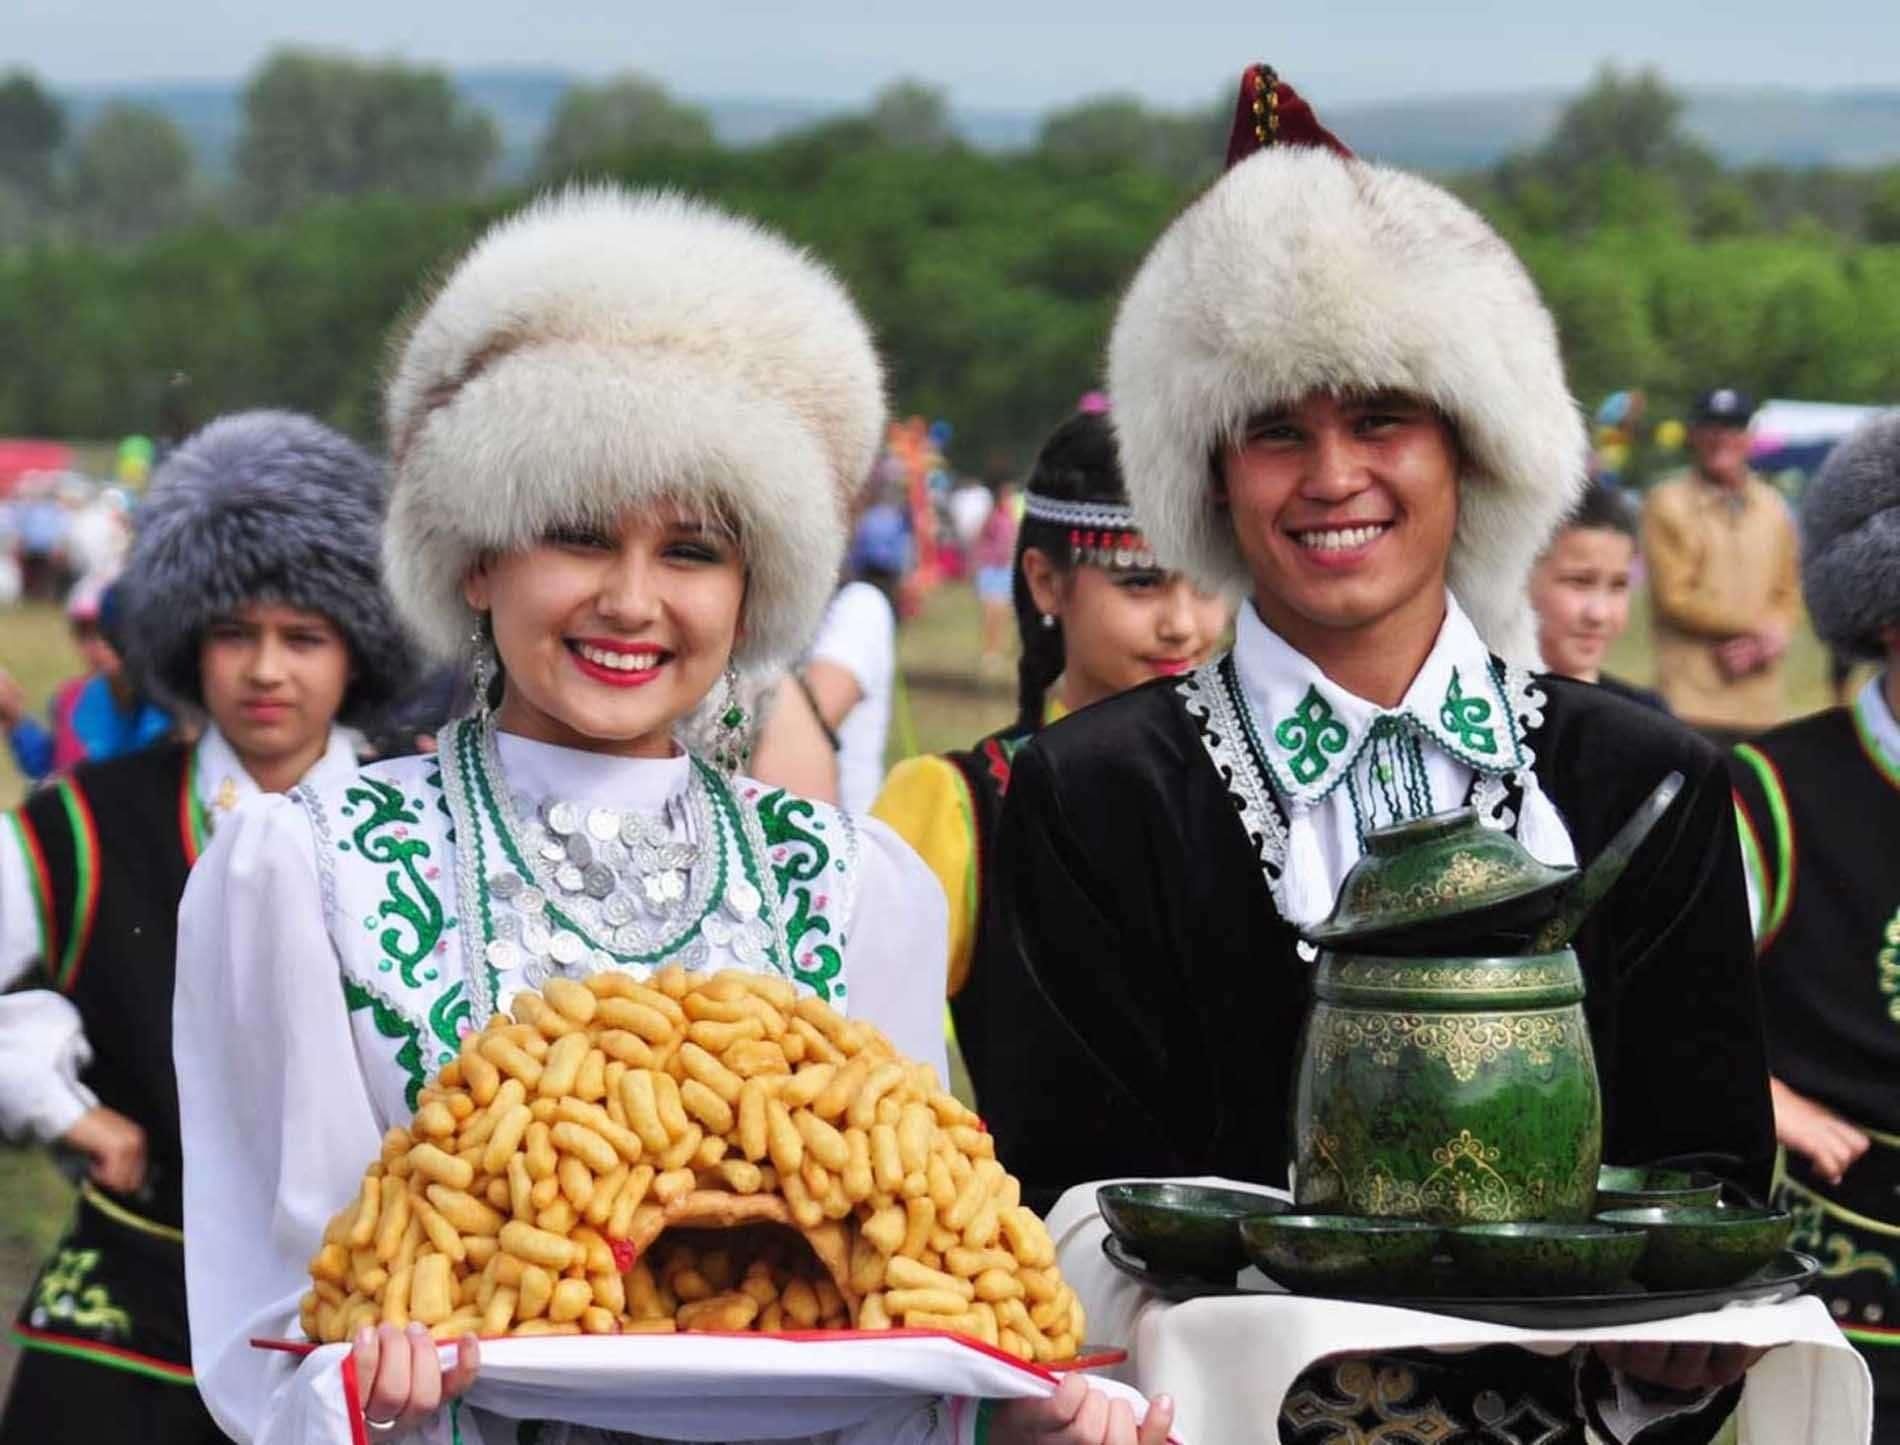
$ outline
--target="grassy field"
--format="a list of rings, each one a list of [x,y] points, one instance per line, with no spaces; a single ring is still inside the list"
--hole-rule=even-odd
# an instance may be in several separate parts
[[[913,738],[918,751],[940,751],[963,746],[1008,722],[1014,713],[1014,682],[979,678],[977,666],[978,611],[967,588],[943,588],[900,635],[900,659],[907,682],[892,728],[892,761],[903,755],[906,739]],[[0,1146],[0,1313],[9,1320],[40,1258],[55,1239],[69,1208],[71,1192],[43,1150]],[[0,614],[0,663],[19,678],[37,707],[76,665],[58,609],[38,605]],[[1798,713],[1827,706],[1826,655],[1805,630],[1796,643],[1790,667],[1790,696]],[[1630,682],[1651,683],[1646,608],[1638,601],[1635,624],[1614,652],[1612,670]],[[11,807],[22,795],[23,783],[8,756],[0,756],[0,807]],[[10,1374],[11,1354],[0,1334],[0,1390]]]

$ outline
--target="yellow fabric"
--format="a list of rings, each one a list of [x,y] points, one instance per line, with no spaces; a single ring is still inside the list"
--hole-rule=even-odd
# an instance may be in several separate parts
[[[871,809],[872,815],[892,828],[922,857],[940,883],[949,906],[948,996],[956,995],[968,979],[979,916],[980,896],[972,800],[963,774],[952,764],[936,754],[909,758],[892,769]]]
[[[938,880],[948,902],[949,921],[947,997],[955,997],[968,981],[981,912],[982,886],[977,855],[974,803],[962,771],[938,754],[906,758],[890,770],[870,813],[898,833],[924,860]],[[1045,702],[1043,721],[1045,727],[1068,715],[1069,710],[1052,695]]]
[[[1774,726],[1784,717],[1783,660],[1743,679],[1726,678],[1716,660],[1720,643],[1774,621],[1792,630],[1800,615],[1798,538],[1788,506],[1774,489],[1751,474],[1738,498],[1691,472],[1660,482],[1650,493],[1643,511],[1642,544],[1653,599],[1656,684],[1675,713],[1690,723],[1752,731]]]

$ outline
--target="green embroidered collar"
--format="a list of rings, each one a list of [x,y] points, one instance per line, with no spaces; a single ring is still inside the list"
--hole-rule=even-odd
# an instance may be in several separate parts
[[[1262,723],[1257,739],[1260,755],[1277,792],[1292,805],[1308,808],[1324,799],[1351,774],[1366,748],[1385,736],[1406,735],[1419,743],[1429,742],[1479,775],[1497,777],[1517,772],[1529,763],[1518,724],[1487,648],[1455,600],[1447,597],[1447,615],[1435,645],[1400,705],[1387,709],[1366,701],[1331,681],[1318,667],[1265,626],[1250,602],[1242,607],[1237,622],[1234,655],[1242,687]]]

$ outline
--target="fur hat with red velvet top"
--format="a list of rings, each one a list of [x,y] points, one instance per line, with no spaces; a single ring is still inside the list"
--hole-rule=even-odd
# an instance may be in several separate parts
[[[668,500],[702,508],[733,525],[748,572],[739,666],[788,661],[807,644],[833,591],[845,547],[848,506],[870,472],[884,429],[883,377],[868,328],[837,278],[812,256],[756,224],[682,195],[603,186],[548,195],[491,228],[458,264],[402,339],[384,401],[395,478],[384,548],[385,573],[398,606],[424,641],[445,659],[468,655],[476,616],[462,598],[462,580],[481,553],[528,547],[560,524],[612,524],[627,508]]]
[[[1586,431],[1565,380],[1555,326],[1525,268],[1507,244],[1466,204],[1424,179],[1359,160],[1319,124],[1310,107],[1268,68],[1254,65],[1244,76],[1227,172],[1171,225],[1148,254],[1120,306],[1109,346],[1108,373],[1123,469],[1138,520],[1162,561],[1213,587],[1245,588],[1249,578],[1226,512],[1216,504],[1211,458],[1260,411],[1314,393],[1405,392],[1433,404],[1453,423],[1463,452],[1459,521],[1450,564],[1449,585],[1489,646],[1513,661],[1536,664],[1535,633],[1524,590],[1532,562],[1586,485]]]

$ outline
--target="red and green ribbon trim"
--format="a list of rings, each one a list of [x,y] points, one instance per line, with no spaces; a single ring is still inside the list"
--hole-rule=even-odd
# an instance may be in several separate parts
[[[1795,884],[1797,853],[1784,784],[1774,762],[1751,744],[1736,745],[1735,754],[1750,767],[1761,787],[1767,802],[1775,846],[1773,899],[1766,900],[1763,931],[1759,944],[1759,951],[1766,951],[1784,925],[1790,911]]]
[[[197,748],[192,748],[181,782],[178,806],[178,818],[182,845],[188,869],[194,867],[203,852],[209,831],[206,813],[198,793],[199,762]]]
[[[89,943],[96,919],[100,887],[99,846],[96,822],[84,792],[69,777],[54,785],[57,795],[66,813],[72,838],[74,869],[74,898],[73,921],[53,975],[55,986],[62,992],[70,992]]]
[[[194,1383],[194,1374],[189,1366],[174,1364],[113,1346],[52,1334],[16,1323],[12,1331],[14,1340],[20,1347],[82,1360],[168,1383],[189,1385]]]

